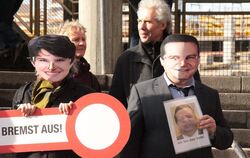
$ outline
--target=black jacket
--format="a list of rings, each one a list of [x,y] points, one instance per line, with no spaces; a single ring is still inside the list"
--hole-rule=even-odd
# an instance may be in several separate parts
[[[80,60],[75,62],[74,66],[76,67],[77,71],[77,72],[73,74],[73,77],[77,79],[83,83],[85,85],[97,91],[97,92],[101,92],[101,88],[99,83],[95,75],[90,72],[90,65],[85,58],[81,57],[83,58],[80,58]]]
[[[127,50],[123,53],[120,56],[117,61],[112,81],[111,89],[110,90],[110,94],[115,97],[122,102],[125,107],[127,107],[127,102],[130,92],[131,87],[135,84],[139,82],[140,82],[160,76],[164,71],[163,67],[161,66],[159,58],[160,51],[160,46],[161,42],[158,42],[154,44],[144,44],[140,43],[134,47]]]
[[[75,101],[82,96],[93,92],[93,90],[84,86],[79,82],[73,79],[69,78],[64,81],[60,90],[52,94],[50,101],[46,107],[56,107],[61,103],[66,103],[70,101]],[[78,158],[80,157],[73,152],[74,151],[68,150],[66,151],[46,151],[40,152],[20,153],[16,154],[16,158]],[[30,82],[18,89],[14,97],[12,107],[16,108],[18,104],[26,103],[30,103],[31,102],[31,98],[33,86],[34,82]]]

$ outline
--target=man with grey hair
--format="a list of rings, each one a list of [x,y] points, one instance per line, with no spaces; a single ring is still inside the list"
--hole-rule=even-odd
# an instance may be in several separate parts
[[[160,47],[161,42],[171,31],[171,13],[169,8],[165,1],[161,0],[142,0],[139,4],[137,13],[138,17],[138,28],[140,39],[139,44],[134,47],[127,50],[121,54],[117,61],[114,73],[111,87],[110,94],[115,97],[122,102],[125,107],[127,107],[127,100],[130,93],[130,89],[135,83],[147,80],[160,75],[163,73],[163,68],[160,63],[159,59]]]
[[[137,26],[138,22],[137,24],[137,17],[138,19],[137,15],[138,5],[140,1],[141,0],[127,0],[129,4],[129,26],[130,30],[129,28],[130,33],[129,36],[130,34],[129,46],[132,47],[138,44],[139,40],[139,36]],[[164,0],[169,6],[170,10],[171,10],[173,2],[173,0]]]

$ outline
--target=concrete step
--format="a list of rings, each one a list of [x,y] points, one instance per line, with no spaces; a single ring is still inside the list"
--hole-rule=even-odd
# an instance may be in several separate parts
[[[233,76],[228,77],[224,76],[215,76],[217,77],[209,76],[202,76],[201,79],[203,83],[217,90],[222,93],[250,93],[250,82],[250,76],[243,76],[239,77]],[[0,77],[1,75],[0,84],[0,88],[17,88],[21,86],[19,85],[28,81],[34,80],[35,78],[34,72],[28,72],[8,71],[0,71]],[[110,87],[112,78],[112,74],[107,74],[103,75],[97,75],[97,77],[102,87],[106,90]]]
[[[35,80],[35,73],[33,72],[24,72],[4,71],[0,71],[0,109],[8,109],[10,108],[12,104],[12,100],[16,90],[26,83],[31,81]],[[97,78],[101,86],[102,91],[107,93],[111,84],[112,77],[111,79],[110,75],[96,75]]]
[[[230,127],[235,128],[250,128],[250,110],[223,110],[224,115]],[[0,100],[1,102],[0,109],[3,109],[10,108],[12,104],[12,99],[15,93],[16,89],[0,89]]]
[[[0,77],[1,75],[0,82],[0,89],[15,89],[19,88],[19,87],[27,82],[35,80],[36,77],[34,72],[26,72],[8,71],[0,71]],[[97,78],[101,86],[102,90],[106,90],[107,91],[111,85],[112,75],[96,75]]]
[[[216,78],[211,76],[203,76],[201,77],[202,83],[203,83],[215,89],[216,89],[221,92],[240,92],[241,90],[241,78],[239,77],[232,76],[228,77],[222,76],[216,76]]]
[[[243,157],[239,157],[233,148],[230,148],[226,150],[221,150],[215,149],[213,148],[212,150],[214,158],[241,158]],[[250,149],[248,148],[243,148],[243,150],[246,154],[249,158],[250,156]]]
[[[250,110],[250,93],[219,93],[221,101],[222,109],[227,110]],[[2,102],[0,103],[2,104],[9,103],[10,99],[11,101],[13,96],[14,90],[12,89],[16,89],[27,82],[31,80],[24,77],[19,77],[15,84],[10,84],[10,82],[5,81],[1,82],[2,78],[0,80],[0,87],[4,87],[2,88],[0,88],[0,101],[3,99],[6,101]],[[100,82],[102,86],[102,90],[104,91],[108,91],[107,78],[106,76],[99,76],[98,79]],[[12,80],[14,79],[10,79],[8,80]]]
[[[233,128],[232,130],[234,134],[234,139],[244,148],[250,148],[250,129],[243,129],[237,128],[239,129]]]
[[[250,110],[223,110],[224,116],[228,123],[230,127],[235,128],[250,128]]]
[[[220,150],[213,148],[212,150],[214,158],[238,158],[237,154],[235,152],[232,148],[230,148],[226,150]]]
[[[223,109],[228,110],[250,110],[250,93],[220,93],[219,96],[220,94],[220,98],[221,104]]]
[[[0,88],[3,89],[15,89],[19,88],[19,87],[27,82],[32,81],[35,79],[35,73],[33,72],[23,72],[7,71],[0,71]]]
[[[250,77],[248,76],[215,76],[217,77],[211,76],[201,76],[201,79],[203,83],[213,88],[218,90],[219,92],[230,93],[249,93],[250,91]]]
[[[220,97],[221,101],[222,109],[227,110],[250,110],[250,93],[220,93]],[[29,79],[26,79],[24,76],[23,78],[19,78],[19,81],[12,85],[7,82],[8,81],[2,82],[0,80],[0,87],[4,87],[0,89],[0,97],[1,105],[5,104],[7,105],[12,102],[11,101],[14,95],[16,89],[14,88],[18,88],[22,85],[29,81]],[[103,83],[102,86],[102,90],[106,92],[108,91],[108,86],[106,82],[107,79],[106,76],[99,76],[98,79],[100,81]]]
[[[240,158],[232,148],[226,149],[228,150],[220,150],[213,148],[212,150],[214,158]],[[3,158],[15,158],[15,155],[13,154],[1,154],[0,157]],[[248,148],[243,148],[244,152],[246,153],[249,158],[250,155],[250,149]]]
[[[231,147],[226,150],[219,150],[213,147],[212,146],[212,150],[214,158],[248,158],[249,154],[250,148],[242,148],[242,146],[235,140],[234,140],[231,146]]]
[[[250,83],[250,77],[234,77],[236,76],[230,77],[218,76],[214,77],[208,76],[202,76],[202,82],[218,90],[219,90],[222,107],[225,110],[250,110]],[[7,89],[16,89],[27,82],[35,80],[35,72],[28,72],[6,71],[0,71],[0,101],[3,100],[0,105],[10,105],[12,98],[14,94],[14,90],[4,90]],[[111,84],[112,78],[112,74],[108,74],[104,75],[97,75],[97,78],[101,85],[102,90],[106,92],[108,91]]]

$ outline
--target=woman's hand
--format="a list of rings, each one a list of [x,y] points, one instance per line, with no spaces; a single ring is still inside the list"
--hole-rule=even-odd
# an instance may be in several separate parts
[[[59,111],[64,114],[67,114],[68,115],[70,110],[74,104],[71,100],[69,103],[60,103],[59,106]]]
[[[33,114],[36,109],[36,107],[35,106],[30,104],[31,103],[23,103],[25,104],[20,104],[17,109],[18,110],[20,110],[24,116],[28,116]]]

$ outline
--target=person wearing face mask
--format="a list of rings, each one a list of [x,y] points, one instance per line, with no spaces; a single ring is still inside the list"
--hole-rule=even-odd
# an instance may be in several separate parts
[[[75,62],[73,66],[75,69],[76,70],[74,74],[73,73],[73,77],[79,80],[85,85],[86,85],[99,92],[101,91],[101,88],[99,83],[95,75],[90,72],[90,65],[84,57],[86,50],[87,45],[86,40],[86,28],[82,25],[80,24],[78,20],[73,20],[71,21],[66,21],[60,29],[58,34],[68,36],[72,43],[74,43],[76,47],[75,58],[76,58]]]
[[[137,13],[138,17],[138,30],[140,39],[139,44],[134,47],[128,49],[120,55],[116,63],[111,86],[109,94],[113,96],[123,103],[123,104],[127,109],[127,102],[130,95],[130,89],[134,84],[160,76],[164,71],[163,67],[161,66],[159,58],[160,52],[160,47],[162,40],[170,34],[172,29],[171,14],[168,4],[162,0],[141,0],[139,4]],[[200,80],[198,71],[195,76],[195,79]]]
[[[123,158],[150,158],[154,157],[161,158],[213,158],[212,147],[222,150],[229,148],[233,141],[233,134],[225,120],[222,111],[218,92],[211,88],[194,79],[194,75],[198,68],[200,61],[198,40],[194,37],[189,35],[173,34],[165,38],[161,45],[161,49],[160,60],[165,72],[160,76],[156,78],[136,84],[132,87],[127,109],[131,120],[131,133],[128,142],[121,152],[120,157]],[[164,102],[177,98],[183,98],[186,96],[192,96],[192,94],[196,96],[203,115],[198,119],[197,128],[204,130],[206,129],[209,135],[211,146],[205,147],[177,154],[174,149],[167,117],[164,107]],[[191,121],[190,126],[192,127],[188,130],[192,135],[194,130],[195,121]]]
[[[64,114],[68,114],[70,111],[76,100],[84,95],[94,92],[95,91],[83,85],[78,81],[71,77],[72,66],[74,62],[75,58],[75,45],[71,42],[67,36],[55,35],[47,35],[39,37],[33,38],[28,45],[30,60],[36,71],[36,80],[32,82],[26,84],[18,89],[13,99],[13,108],[18,110],[25,116],[31,116],[37,108],[38,109],[56,107]],[[16,154],[16,158],[42,158],[46,157],[55,158],[59,157],[62,158],[76,158],[80,157],[70,150],[64,151],[42,151],[38,152],[18,153]]]

